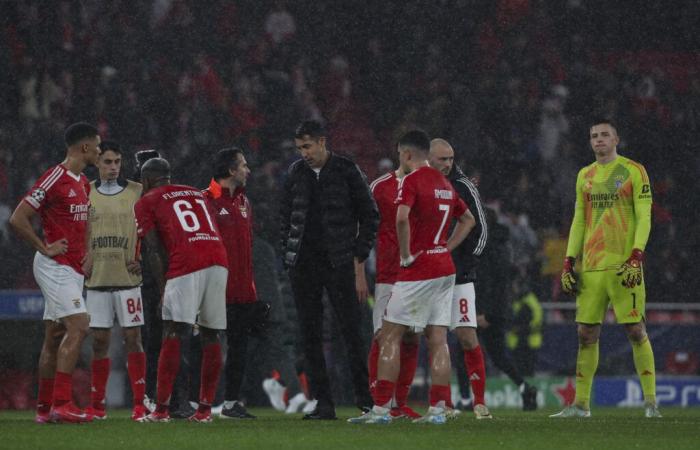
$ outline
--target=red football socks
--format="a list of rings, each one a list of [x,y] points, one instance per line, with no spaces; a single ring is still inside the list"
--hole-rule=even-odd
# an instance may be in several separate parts
[[[127,354],[127,368],[131,386],[134,406],[142,404],[144,399],[145,393],[146,360],[145,352],[132,352]]]
[[[174,383],[178,373],[180,364],[180,340],[176,338],[163,339],[159,357],[157,375],[157,407],[159,412],[167,411],[167,406],[169,405]]]
[[[51,408],[53,395],[54,385],[55,381],[54,378],[41,378],[39,382],[39,388],[37,400],[37,412],[42,413],[48,413]]]
[[[110,367],[111,363],[110,358],[103,358],[101,359],[93,359],[91,366],[92,373],[91,380],[91,404],[94,409],[105,410],[105,397],[106,387],[110,371]]]
[[[70,402],[72,397],[72,374],[57,371],[55,375],[53,394],[53,406],[58,407]]]
[[[203,349],[201,368],[200,397],[199,401],[200,407],[200,412],[206,412],[201,410],[203,406],[210,410],[212,402],[213,403],[222,366],[222,358],[221,345],[217,342],[212,344],[206,345]]]
[[[449,385],[433,385],[430,389],[429,398],[430,406],[440,406],[444,407],[448,405],[450,401],[451,394],[451,390]],[[443,406],[438,404],[443,401]]]
[[[476,348],[464,351],[464,361],[467,368],[467,372],[471,385],[474,398],[474,405],[485,404],[484,396],[486,379],[484,360],[480,345],[476,347]]]
[[[401,407],[406,405],[407,400],[416,370],[418,358],[418,345],[411,343],[401,343],[400,364],[400,369],[396,385],[395,398],[397,406]]]
[[[373,339],[371,345],[370,350],[368,356],[368,360],[369,388],[371,395],[376,385],[378,367],[379,347],[377,339]]]
[[[387,380],[378,380],[375,387],[374,391],[372,395],[375,405],[383,407],[388,407],[394,394],[395,387],[395,383]]]

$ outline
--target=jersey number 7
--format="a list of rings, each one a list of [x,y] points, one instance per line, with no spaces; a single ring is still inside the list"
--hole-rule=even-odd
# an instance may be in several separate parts
[[[450,205],[444,204],[438,204],[438,208],[443,214],[442,222],[434,238],[433,244],[437,245],[440,239],[440,237],[444,228],[447,223],[450,211]]]

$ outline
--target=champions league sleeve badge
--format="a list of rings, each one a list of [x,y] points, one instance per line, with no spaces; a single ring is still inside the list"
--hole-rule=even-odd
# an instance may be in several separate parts
[[[32,198],[39,203],[40,203],[45,199],[46,193],[43,189],[39,188],[36,188],[31,194]]]

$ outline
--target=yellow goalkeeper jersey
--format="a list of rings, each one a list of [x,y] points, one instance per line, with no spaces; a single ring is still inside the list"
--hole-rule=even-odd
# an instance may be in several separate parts
[[[630,255],[633,248],[644,250],[650,233],[652,196],[649,178],[643,165],[619,155],[616,159],[606,164],[595,162],[579,171],[576,183],[576,199],[575,212],[570,232],[566,255],[573,257],[582,257],[581,271],[595,271],[617,269]]]

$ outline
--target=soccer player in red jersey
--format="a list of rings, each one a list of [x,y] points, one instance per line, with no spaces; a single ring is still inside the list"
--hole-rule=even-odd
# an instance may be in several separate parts
[[[45,299],[44,317],[45,335],[39,362],[39,394],[35,421],[39,423],[54,422],[78,423],[91,421],[92,417],[76,407],[72,401],[72,373],[78,360],[81,345],[89,330],[89,320],[82,294],[84,277],[82,266],[86,259],[86,242],[88,233],[89,193],[89,182],[82,172],[86,166],[95,164],[99,155],[100,136],[94,126],[84,123],[76,123],[66,128],[65,139],[67,147],[66,159],[62,163],[47,170],[37,181],[17,207],[10,219],[10,223],[16,232],[36,250],[33,266],[34,275]],[[33,229],[31,219],[38,213],[41,219],[44,238],[40,238]]]
[[[222,365],[222,357],[218,331],[226,329],[226,313],[225,302],[228,259],[216,222],[210,215],[207,199],[201,191],[190,186],[170,184],[170,166],[165,159],[155,158],[147,161],[141,169],[144,196],[135,204],[138,236],[144,240],[150,249],[157,249],[147,253],[149,265],[161,293],[164,334],[158,364],[156,410],[141,420],[145,422],[170,422],[169,405],[174,383],[179,369],[181,337],[190,331],[195,322],[199,327],[203,351],[201,366],[201,383],[199,408],[188,420],[196,422],[212,422],[211,410]]]
[[[396,201],[398,205],[396,225],[400,256],[400,266],[388,305],[380,336],[380,354],[376,386],[373,392],[374,408],[361,417],[349,419],[350,423],[389,423],[391,419],[389,407],[399,373],[400,344],[405,334],[425,332],[431,357],[431,372],[430,407],[426,415],[414,422],[439,424],[446,423],[445,408],[450,402],[449,380],[451,369],[450,358],[446,337],[451,317],[450,307],[455,277],[455,269],[450,253],[468,234],[475,222],[465,203],[458,196],[447,179],[438,171],[428,165],[430,140],[424,132],[415,130],[402,136],[398,144],[401,165],[410,173],[401,180]],[[457,218],[457,223],[449,239],[446,232],[452,217]]]
[[[370,186],[371,191],[379,210],[380,220],[377,236],[376,253],[376,280],[374,296],[373,318],[374,336],[371,344],[368,360],[370,391],[376,386],[379,351],[379,335],[381,331],[382,323],[399,267],[399,251],[396,233],[396,215],[398,206],[396,202],[399,183],[405,174],[404,169],[401,165],[397,170],[384,174],[373,182]],[[391,411],[392,417],[397,418],[401,417],[416,418],[421,416],[406,405],[406,403],[417,365],[419,342],[419,334],[406,334],[401,344],[400,370],[394,395],[395,405]]]
[[[219,228],[228,256],[228,279],[226,292],[227,336],[227,354],[225,366],[225,402],[220,416],[226,418],[251,419],[255,417],[247,411],[239,396],[245,370],[248,339],[264,322],[268,305],[258,301],[253,273],[252,246],[253,242],[252,227],[253,222],[251,205],[245,193],[245,188],[250,170],[241,149],[234,147],[220,150],[214,158],[214,176],[204,193],[213,208],[212,212]]]

